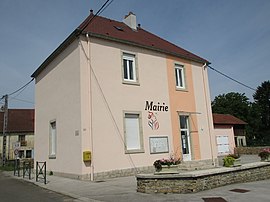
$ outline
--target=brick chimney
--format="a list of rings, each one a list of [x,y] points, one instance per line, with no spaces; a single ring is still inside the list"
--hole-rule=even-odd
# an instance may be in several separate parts
[[[125,16],[124,20],[122,21],[127,25],[132,29],[135,30],[137,30],[136,17],[136,15],[134,13],[130,12],[129,13],[129,14]]]

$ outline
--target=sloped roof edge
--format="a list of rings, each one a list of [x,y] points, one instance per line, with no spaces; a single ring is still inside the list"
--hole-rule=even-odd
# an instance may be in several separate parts
[[[228,114],[220,114],[215,113],[211,114],[213,115],[213,121],[214,125],[247,125],[247,123],[240,119],[232,115]]]
[[[158,38],[168,44],[175,46],[174,48],[179,49],[187,53],[190,53],[190,56],[178,53],[171,51],[166,50],[165,48],[151,47],[152,46],[142,44],[135,41],[122,39],[120,38],[109,36],[102,34],[95,33],[86,29],[88,29],[88,21],[93,17],[91,13],[79,26],[52,52],[45,60],[35,71],[31,76],[31,77],[36,78],[43,70],[52,61],[70,44],[79,36],[82,35],[89,34],[90,37],[100,38],[101,39],[108,40],[121,43],[151,50],[166,54],[184,59],[203,64],[205,63],[210,64],[210,62],[194,54],[179,47],[174,44],[163,39],[151,33],[140,28],[143,31],[153,36],[154,37]],[[113,20],[98,16],[96,17],[98,18],[107,21],[118,23],[122,23],[120,24],[123,25],[123,23]]]
[[[82,31],[77,28],[54,50],[46,59],[35,71],[31,76],[31,77],[36,78],[50,62],[58,56],[67,46],[73,42],[80,33]]]

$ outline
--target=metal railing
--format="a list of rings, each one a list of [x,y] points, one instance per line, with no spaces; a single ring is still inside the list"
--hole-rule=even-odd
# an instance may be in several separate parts
[[[20,177],[20,160],[19,159],[15,159],[14,164],[14,176],[16,176]]]
[[[40,179],[44,181],[44,184],[46,184],[46,162],[36,162],[36,181],[37,183]]]
[[[28,178],[31,179],[31,166],[32,168],[31,162],[23,162],[23,178],[26,176],[30,177]]]

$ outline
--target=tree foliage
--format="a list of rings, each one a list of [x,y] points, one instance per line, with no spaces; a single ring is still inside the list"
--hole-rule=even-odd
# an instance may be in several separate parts
[[[230,114],[234,116],[243,120],[243,121],[247,121],[250,108],[250,102],[248,98],[246,97],[244,93],[242,94],[234,92],[230,92],[230,93],[220,95],[216,97],[212,103],[212,111],[215,113],[226,114]]]
[[[263,127],[266,129],[270,129],[270,81],[264,81],[257,89],[254,95],[253,96],[255,103],[258,107],[261,115],[261,119]]]
[[[256,90],[256,91],[253,96],[255,102],[254,103],[254,107],[255,105],[259,114],[258,120],[259,122],[259,129],[257,132],[259,137],[260,136],[262,138],[263,142],[265,142],[270,143],[270,81],[264,81]]]
[[[253,96],[255,102],[250,102],[243,92],[243,94],[232,92],[216,96],[212,104],[212,109],[213,113],[230,114],[248,123],[246,128],[247,136],[247,140],[249,145],[270,145],[270,81],[264,81],[261,85],[257,87],[256,91]]]

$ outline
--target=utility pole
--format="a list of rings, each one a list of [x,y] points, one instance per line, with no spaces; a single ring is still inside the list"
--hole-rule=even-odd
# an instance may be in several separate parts
[[[5,99],[4,104],[4,106],[2,108],[4,112],[3,130],[3,138],[2,155],[2,165],[5,166],[6,162],[6,142],[7,132],[8,116],[8,95],[5,95],[1,98],[4,99]]]

